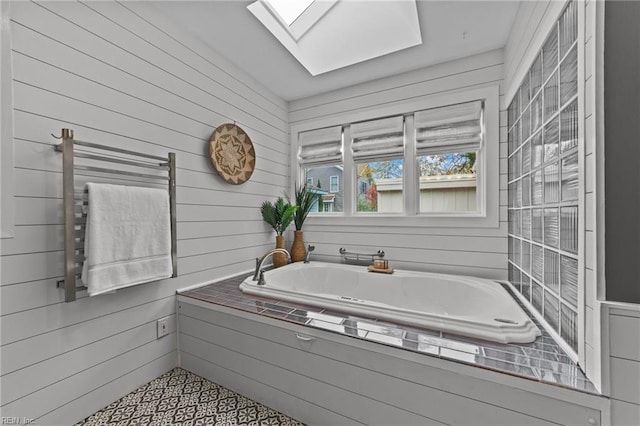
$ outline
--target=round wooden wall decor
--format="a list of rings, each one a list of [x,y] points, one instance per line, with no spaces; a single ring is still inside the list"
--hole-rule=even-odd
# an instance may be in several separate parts
[[[241,184],[247,181],[251,176],[255,167],[255,161],[256,159],[254,147],[248,135],[237,125],[229,123],[225,123],[217,127],[210,138],[209,145],[210,159],[214,167],[225,181],[232,184]]]

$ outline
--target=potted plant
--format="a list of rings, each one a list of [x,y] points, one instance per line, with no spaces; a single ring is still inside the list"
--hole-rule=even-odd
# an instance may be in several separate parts
[[[280,196],[275,203],[268,201],[263,202],[261,209],[261,213],[264,221],[270,225],[276,232],[276,248],[285,248],[285,243],[283,233],[291,223],[293,221],[297,208],[298,207],[287,202]],[[287,262],[286,254],[281,253],[277,253],[273,255],[273,261],[274,267],[284,266]]]
[[[312,192],[310,187],[306,183],[298,186],[295,190],[295,203],[297,210],[295,211],[294,220],[295,227],[293,243],[290,250],[292,262],[304,261],[306,257],[306,250],[303,238],[303,234],[302,227],[316,200],[316,195]]]

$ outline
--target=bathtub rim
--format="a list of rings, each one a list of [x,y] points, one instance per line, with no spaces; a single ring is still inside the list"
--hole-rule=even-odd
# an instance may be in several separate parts
[[[409,319],[404,321],[383,308],[373,305],[367,305],[366,309],[359,303],[347,300],[336,300],[335,306],[324,304],[318,301],[318,297],[309,296],[283,289],[268,287],[268,275],[266,285],[258,286],[250,274],[239,286],[240,290],[244,293],[260,297],[309,305],[329,309],[360,316],[384,320],[417,327],[421,327],[478,339],[493,341],[499,343],[530,343],[536,340],[542,333],[529,317],[528,312],[523,312],[528,321],[518,325],[502,324],[497,321],[495,325],[484,324],[480,325],[464,318],[448,318],[447,323],[442,322],[437,325],[438,319],[434,316],[430,316],[426,313],[402,309],[395,309]],[[487,279],[467,276],[406,270],[397,270],[403,272],[445,277],[457,277],[481,281],[485,285],[492,283],[499,287],[517,305],[517,301],[503,286],[502,282]],[[352,265],[336,264],[325,262],[315,262],[315,264],[325,264],[351,270],[354,268],[344,268]],[[289,265],[298,269],[305,266]],[[424,320],[425,316],[432,320]],[[276,272],[281,269],[266,272]]]

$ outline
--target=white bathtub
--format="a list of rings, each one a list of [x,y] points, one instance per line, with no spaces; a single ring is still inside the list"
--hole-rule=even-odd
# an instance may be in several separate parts
[[[410,325],[418,326],[503,343],[526,343],[534,341],[540,334],[539,330],[508,292],[498,282],[470,277],[410,271],[396,271],[391,275],[367,272],[367,267],[317,262],[306,264],[301,262],[265,272],[266,285],[259,287],[250,275],[239,287],[244,293],[294,302]]]

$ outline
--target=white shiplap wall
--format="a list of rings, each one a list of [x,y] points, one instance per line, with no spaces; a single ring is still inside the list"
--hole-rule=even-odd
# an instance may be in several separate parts
[[[503,60],[502,49],[402,74],[291,102],[289,108],[291,127],[313,122],[335,121],[348,114],[383,108],[387,106],[408,104],[420,97],[441,96],[462,91],[492,86],[500,86],[499,154],[500,158],[499,227],[434,227],[428,225],[428,219],[410,226],[403,226],[402,221],[387,220],[384,226],[368,225],[366,220],[359,223],[355,220],[347,222],[324,220],[320,221],[310,217],[304,225],[305,242],[316,245],[312,258],[334,261],[339,261],[338,251],[341,246],[353,251],[367,252],[382,249],[394,267],[475,276],[498,279],[506,279],[507,251],[507,220],[506,113],[503,107]]]
[[[263,199],[279,196],[289,183],[288,111],[285,103],[219,56],[173,27],[169,21],[143,2],[15,2],[9,10],[13,65],[16,217],[13,238],[1,239],[2,389],[2,415],[32,418],[43,424],[72,424],[177,364],[174,290],[249,270],[255,258],[274,244],[272,232],[262,223],[258,208]],[[61,174],[61,156],[53,151],[52,133],[58,134],[63,126],[75,129],[76,138],[161,155],[173,150],[177,155],[178,278],[129,288],[111,294],[65,303],[55,283],[63,276]],[[216,125],[235,120],[251,136],[257,155],[256,169],[250,181],[240,186],[225,184],[208,162],[208,139]],[[169,315],[171,335],[156,341],[156,319]],[[12,207],[2,205],[4,213]]]
[[[640,424],[640,305],[612,302],[604,304],[603,314],[608,320],[609,337],[607,341],[608,351],[607,365],[610,379],[611,417],[613,426],[636,426]]]

